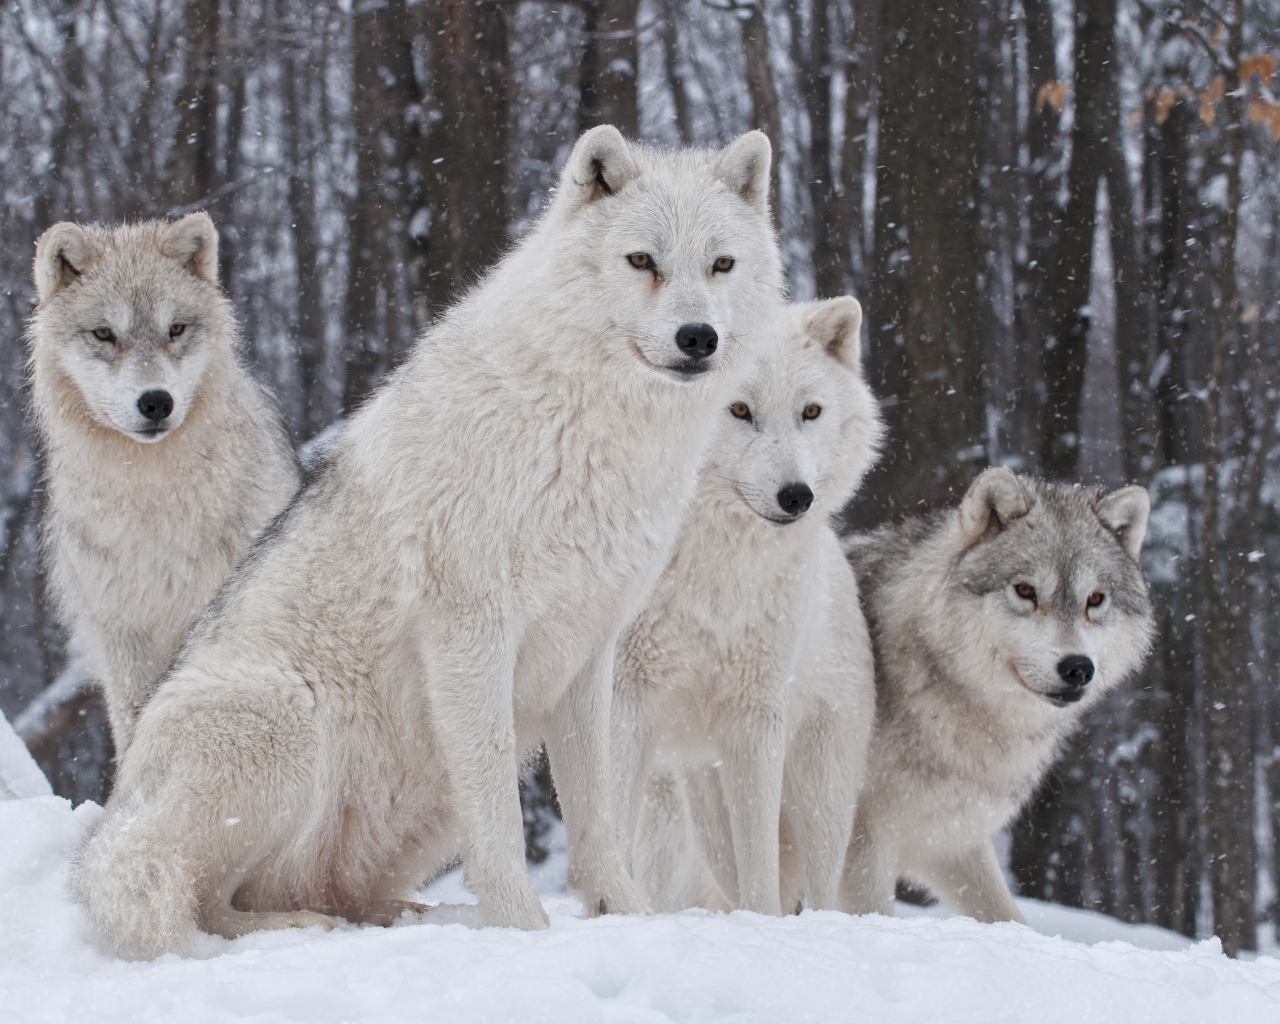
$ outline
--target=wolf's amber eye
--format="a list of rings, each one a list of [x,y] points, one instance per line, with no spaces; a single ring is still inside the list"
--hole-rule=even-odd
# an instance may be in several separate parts
[[[1015,584],[1014,590],[1018,597],[1024,600],[1035,601],[1036,597],[1036,591],[1032,585],[1024,583]]]
[[[713,273],[726,273],[732,270],[735,264],[735,260],[731,257],[723,256],[717,259],[713,265]]]
[[[1105,595],[1101,592],[1093,592],[1086,598],[1086,603],[1089,608],[1095,608],[1100,606],[1105,599]]]
[[[170,326],[169,333],[170,338],[176,338],[180,336],[184,333],[187,326],[185,323],[175,323]]]
[[[633,268],[640,270],[647,270],[651,271],[655,269],[652,257],[647,253],[640,252],[630,254],[626,257]]]
[[[96,339],[105,342],[113,342],[116,340],[113,332],[108,327],[101,327],[93,330],[93,334]]]
[[[752,418],[750,409],[746,403],[740,401],[733,403],[730,407],[730,412],[736,418],[750,422]]]
[[[808,404],[803,410],[802,415],[804,420],[815,420],[822,413],[822,406],[815,404]]]

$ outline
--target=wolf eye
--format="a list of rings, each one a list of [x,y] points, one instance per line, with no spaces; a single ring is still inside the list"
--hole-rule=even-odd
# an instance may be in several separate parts
[[[822,407],[817,404],[808,404],[803,410],[802,415],[803,419],[807,421],[816,419],[822,413]]]
[[[1101,592],[1094,592],[1087,596],[1086,603],[1087,607],[1092,608],[1099,607],[1105,599],[1105,594]]]
[[[646,270],[651,271],[655,270],[654,262],[649,253],[638,252],[627,255],[627,260],[633,268],[640,270]]]
[[[112,330],[104,326],[93,330],[94,337],[100,341],[112,343],[117,339]]]
[[[188,325],[184,323],[173,323],[169,329],[169,338],[176,338],[182,335]]]
[[[1036,601],[1036,591],[1032,585],[1025,583],[1019,583],[1014,586],[1014,590],[1018,597],[1024,600],[1032,601]]]
[[[731,257],[723,256],[715,260],[713,264],[713,273],[726,273],[732,270],[735,264],[735,260]]]
[[[751,411],[746,403],[740,401],[733,403],[730,407],[730,412],[736,418],[750,422],[752,419]]]

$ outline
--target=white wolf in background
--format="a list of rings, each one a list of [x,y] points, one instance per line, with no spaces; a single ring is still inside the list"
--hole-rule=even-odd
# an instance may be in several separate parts
[[[679,815],[677,781],[684,775],[704,855],[727,904],[773,914],[799,905],[833,908],[874,715],[873,664],[856,585],[828,519],[845,504],[874,458],[882,432],[876,401],[861,377],[859,354],[860,306],[849,297],[788,306],[775,325],[768,353],[724,408],[694,503],[672,558],[649,605],[624,636],[615,670],[613,751],[626,840],[634,843],[638,878],[658,909],[676,909],[691,898],[679,851],[661,848],[672,831],[661,819]],[[641,809],[646,784],[657,771],[648,792],[659,804],[650,823]],[[780,895],[780,823],[785,851]]]
[[[639,911],[643,906],[618,852],[610,795],[609,714],[614,648],[665,565],[692,494],[713,423],[749,363],[781,290],[781,268],[767,210],[770,144],[755,131],[716,151],[658,152],[630,144],[610,125],[583,134],[572,151],[550,208],[518,246],[418,344],[406,363],[329,445],[313,478],[215,602],[144,712],[102,824],[80,855],[73,885],[94,921],[122,955],[148,957],[177,948],[192,925],[230,937],[254,928],[331,923],[323,914],[379,923],[397,915],[418,885],[461,855],[488,924],[540,929],[548,923],[526,871],[518,779],[519,761],[544,738],[568,832],[570,881],[591,913]]]
[[[139,710],[159,677],[169,667],[188,631],[268,522],[283,508],[298,486],[298,468],[275,405],[241,360],[241,340],[231,303],[217,284],[217,232],[207,214],[195,213],[173,222],[156,221],[107,229],[59,222],[37,240],[34,274],[39,302],[28,327],[34,413],[47,458],[47,504],[42,531],[50,588],[74,651],[83,657],[104,689],[117,754],[127,750]]]
[[[897,879],[921,883],[959,912],[984,921],[1021,920],[991,842],[1029,799],[1061,744],[1105,694],[1140,666],[1152,642],[1154,622],[1146,583],[1138,562],[1150,508],[1146,490],[1132,486],[1105,495],[1098,489],[1040,482],[995,467],[977,477],[958,508],[846,538],[846,550],[856,571],[876,650],[878,723],[841,885],[841,910],[890,914]]]

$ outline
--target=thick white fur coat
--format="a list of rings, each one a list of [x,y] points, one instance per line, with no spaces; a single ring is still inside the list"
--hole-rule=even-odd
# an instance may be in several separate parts
[[[862,312],[854,299],[790,305],[772,326],[769,350],[721,413],[715,439],[681,539],[649,605],[624,636],[615,672],[614,732],[615,782],[638,880],[656,909],[674,910],[693,902],[710,907],[736,906],[774,914],[800,905],[832,908],[875,711],[871,651],[856,588],[828,519],[846,502],[874,457],[882,430],[875,401],[859,374],[858,341]],[[813,501],[798,515],[787,507],[787,488],[807,487]],[[696,841],[680,836],[680,818],[692,818]],[[691,857],[705,866],[704,878],[686,862]]]
[[[693,490],[712,422],[760,341],[756,330],[779,300],[781,271],[766,205],[768,142],[753,132],[720,151],[653,152],[628,144],[610,127],[580,138],[546,215],[480,285],[421,340],[407,362],[326,451],[314,477],[215,604],[142,717],[103,824],[79,858],[75,888],[109,942],[125,956],[151,956],[178,947],[192,924],[229,936],[252,928],[394,917],[417,886],[459,855],[490,924],[542,928],[547,920],[526,874],[516,771],[523,756],[545,738],[568,832],[571,880],[592,912],[642,909],[621,860],[609,798],[608,720],[614,645],[624,624],[638,612],[669,554]],[[712,325],[721,343],[700,374],[687,375],[675,332],[688,322]]]
[[[298,486],[298,469],[274,403],[242,362],[240,337],[230,303],[216,282],[217,235],[207,215],[195,214],[172,223],[156,222],[105,229],[63,223],[50,228],[38,243],[35,272],[40,301],[28,328],[33,407],[45,454],[47,498],[41,533],[50,591],[75,651],[103,686],[117,753],[127,750],[139,710],[156,682],[173,660],[186,634],[269,520],[283,508]],[[164,387],[176,404],[159,433],[136,409],[140,393]],[[174,322],[183,325],[179,338],[169,337]],[[102,342],[93,330],[115,336]]]

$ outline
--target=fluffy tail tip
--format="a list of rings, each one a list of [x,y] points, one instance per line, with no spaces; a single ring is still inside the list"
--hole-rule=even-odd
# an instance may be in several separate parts
[[[70,885],[72,897],[84,907],[106,946],[121,959],[148,960],[177,950],[196,922],[197,901],[193,877],[182,853],[163,842],[156,829],[136,817],[110,813],[81,849],[72,870]]]

